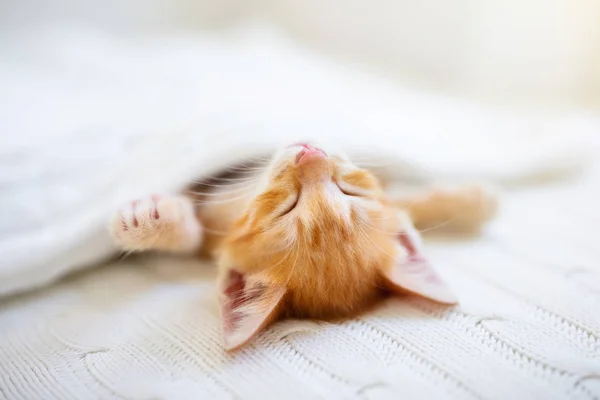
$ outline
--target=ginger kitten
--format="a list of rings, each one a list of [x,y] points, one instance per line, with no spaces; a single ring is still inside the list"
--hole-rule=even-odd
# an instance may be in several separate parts
[[[175,196],[155,196],[132,202],[115,216],[111,228],[114,237],[121,249],[131,251],[156,250],[172,252],[202,252],[214,257],[218,263],[225,349],[230,350],[240,347],[270,323],[283,317],[333,319],[355,316],[370,308],[387,294],[415,293],[441,303],[454,304],[456,298],[424,256],[420,235],[414,226],[425,227],[450,221],[463,227],[476,228],[489,219],[497,209],[495,199],[480,187],[460,188],[453,190],[436,189],[394,200],[387,197],[379,181],[371,172],[357,167],[342,155],[328,153],[312,145],[301,143],[280,150],[266,167],[258,169],[242,193],[236,183],[215,185],[203,193],[190,192]]]

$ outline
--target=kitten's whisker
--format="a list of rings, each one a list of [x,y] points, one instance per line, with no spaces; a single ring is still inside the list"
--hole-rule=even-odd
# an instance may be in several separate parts
[[[243,176],[239,178],[238,178],[216,177],[208,179],[207,182],[217,181],[220,182],[248,182],[255,181],[259,179],[259,177],[254,174],[249,174],[249,176]]]
[[[264,167],[254,167],[244,166],[243,164],[237,164],[242,166],[241,167],[237,166],[232,166],[227,168],[226,171],[239,171],[243,172],[258,171],[263,171],[264,169]]]
[[[228,195],[232,194],[245,193],[249,193],[253,191],[255,189],[251,186],[247,186],[227,191],[219,192],[201,192],[189,191],[187,192],[193,195],[211,197],[225,197]]]
[[[455,221],[458,218],[452,218],[437,224],[433,226],[426,228],[422,230],[418,230],[419,233],[422,233],[437,229],[438,229],[451,223]]]
[[[362,221],[359,221],[362,225],[367,227],[377,232],[383,233],[389,235],[396,235],[400,233],[400,230],[390,231],[384,231],[377,228],[361,220]]]
[[[211,177],[201,181],[197,181],[193,180],[189,182],[191,186],[198,185],[204,185],[209,184],[213,182],[231,182],[240,183],[256,181],[260,178],[255,175],[251,174],[250,176],[244,176],[239,178],[217,177]]]
[[[458,218],[454,217],[424,229],[419,230],[415,228],[416,232],[423,233],[434,230],[439,229],[454,222]],[[395,234],[400,232],[387,232],[379,230],[366,222],[367,221],[360,220],[361,223],[369,227],[374,230],[382,233],[386,233]],[[371,220],[376,221],[382,221],[390,219],[394,217],[389,217],[387,218],[371,218]]]
[[[258,161],[267,163],[271,161],[272,159],[272,157],[265,157],[254,155],[256,156],[250,156],[246,158],[250,161],[254,160],[258,160]]]
[[[239,163],[235,166],[237,167],[241,167],[245,170],[263,170],[266,165],[266,162],[257,162],[251,161],[251,165],[248,165],[243,163]]]
[[[196,200],[192,201],[197,205],[203,205],[207,204],[209,205],[220,204],[224,204],[242,199],[247,198],[249,194],[250,193],[244,193],[242,195],[227,199],[221,200],[212,200],[208,201]]]
[[[227,187],[246,186],[251,186],[254,182],[254,180],[248,180],[250,181],[236,182],[238,183],[220,184],[213,184],[206,182],[199,182],[195,183],[195,185],[200,186],[212,187],[219,188]]]
[[[374,245],[381,250],[384,254],[388,255],[391,259],[394,259],[396,257],[391,255],[375,242],[364,230],[360,224],[358,227],[359,229],[366,238]]]

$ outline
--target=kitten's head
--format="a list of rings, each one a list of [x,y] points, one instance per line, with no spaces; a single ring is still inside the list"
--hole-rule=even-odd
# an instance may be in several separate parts
[[[397,293],[408,290],[442,302],[451,303],[456,300],[419,252],[420,238],[406,217],[388,201],[376,177],[368,171],[357,167],[341,154],[334,154],[308,144],[298,144],[287,147],[276,154],[265,172],[257,194],[227,237],[221,253],[221,282],[225,348],[230,349],[239,347],[270,322],[281,316],[327,319],[354,316],[367,309],[386,293]]]

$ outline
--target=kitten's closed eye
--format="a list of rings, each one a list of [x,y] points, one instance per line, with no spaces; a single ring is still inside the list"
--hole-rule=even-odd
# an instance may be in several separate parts
[[[293,194],[288,197],[278,208],[276,214],[279,218],[280,217],[284,216],[289,213],[297,206],[299,199],[299,195],[297,194]]]
[[[337,181],[336,184],[340,190],[344,195],[355,197],[363,197],[367,195],[367,191],[364,189],[358,188],[348,184],[342,181]]]

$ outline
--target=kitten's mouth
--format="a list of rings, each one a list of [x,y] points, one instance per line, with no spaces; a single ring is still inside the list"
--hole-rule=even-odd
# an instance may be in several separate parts
[[[302,164],[306,162],[311,159],[318,158],[326,158],[327,154],[322,150],[309,144],[304,143],[301,143],[294,145],[302,147],[302,148],[296,156],[296,164]]]

